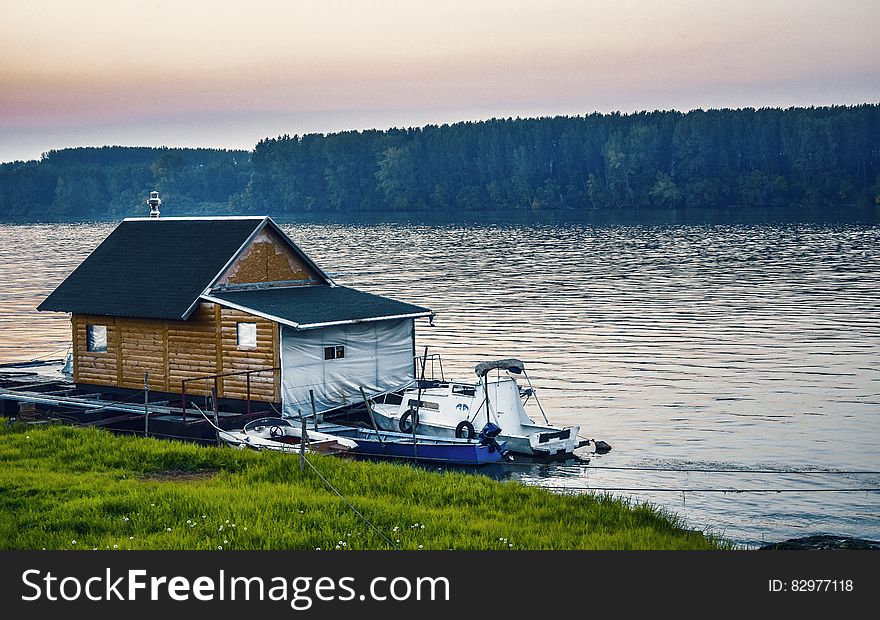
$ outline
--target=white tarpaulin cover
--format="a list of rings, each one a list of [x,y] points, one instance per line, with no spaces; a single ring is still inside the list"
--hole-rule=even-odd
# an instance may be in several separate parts
[[[297,416],[300,409],[304,415],[311,415],[309,389],[313,390],[318,413],[362,400],[359,390],[362,386],[368,396],[404,387],[414,381],[413,348],[413,319],[402,319],[359,323],[306,330],[298,330],[283,326],[281,333],[282,402],[284,415]],[[344,357],[325,360],[325,347],[337,347],[344,347]]]

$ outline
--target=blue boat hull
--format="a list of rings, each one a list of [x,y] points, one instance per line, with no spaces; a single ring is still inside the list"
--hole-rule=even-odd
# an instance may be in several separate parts
[[[354,440],[358,446],[350,452],[372,457],[401,459],[456,465],[471,466],[495,463],[502,460],[502,455],[499,451],[475,441],[457,439],[449,440],[417,435],[415,445],[411,435],[400,433],[382,431],[378,436],[374,430],[334,425],[322,425],[318,428],[323,432]]]

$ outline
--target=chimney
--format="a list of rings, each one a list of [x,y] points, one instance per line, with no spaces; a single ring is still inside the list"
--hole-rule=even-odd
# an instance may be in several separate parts
[[[148,200],[147,199],[147,203],[150,207],[150,218],[154,218],[158,219],[160,216],[159,205],[160,207],[162,201],[159,197],[159,191],[152,191]]]

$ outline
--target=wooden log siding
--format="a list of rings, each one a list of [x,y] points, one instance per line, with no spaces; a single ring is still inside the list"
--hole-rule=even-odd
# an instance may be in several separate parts
[[[72,315],[72,332],[73,348],[75,353],[74,362],[74,373],[75,381],[84,383],[113,386],[117,385],[117,364],[118,342],[114,320],[107,317],[84,315]],[[107,352],[88,352],[87,347],[87,325],[105,325],[107,329]]]
[[[137,389],[143,389],[144,371],[148,371],[151,391],[181,393],[181,380],[227,372],[250,370],[267,371],[251,376],[251,399],[261,401],[280,402],[280,371],[270,371],[280,365],[278,346],[278,325],[268,320],[235,310],[215,308],[214,304],[202,303],[187,321],[171,321],[78,315],[72,317],[75,366],[75,381],[79,383]],[[87,352],[86,328],[89,324],[107,325],[107,352]],[[223,378],[220,382],[220,397],[245,399],[247,392],[246,376]],[[237,325],[240,321],[257,323],[257,347],[253,349],[240,349],[237,344]],[[193,395],[205,395],[211,392],[213,380],[187,382],[187,393]]]
[[[142,389],[144,384],[144,373],[149,372],[149,385],[151,390],[160,391],[165,390],[165,378],[167,370],[163,337],[164,322],[141,319],[116,319],[116,325],[120,338],[119,354],[116,361],[121,366],[121,380],[119,387],[134,389]]]
[[[274,344],[278,327],[274,322],[233,309],[221,308],[220,315],[221,337],[221,356],[223,367],[223,373],[238,372],[253,370],[262,370],[266,371],[251,375],[251,398],[257,400],[280,402],[280,390],[275,389],[276,382],[274,375],[281,372],[268,370],[280,365],[280,359],[276,359],[276,353]],[[252,349],[239,349],[237,342],[237,326],[239,322],[256,323],[257,348]],[[223,392],[230,398],[245,398],[247,393],[247,379],[245,375],[224,377]]]
[[[169,390],[175,393],[180,393],[182,380],[218,373],[216,353],[214,304],[203,304],[199,305],[187,321],[168,321],[168,360]],[[187,382],[187,393],[194,395],[206,395],[211,393],[213,386],[213,380]]]

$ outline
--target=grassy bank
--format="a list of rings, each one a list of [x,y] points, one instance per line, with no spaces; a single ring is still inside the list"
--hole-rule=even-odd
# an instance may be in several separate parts
[[[296,457],[114,435],[106,431],[56,426],[0,425],[0,549],[386,549],[389,545],[378,532],[371,529],[311,471],[300,472]],[[593,496],[560,496],[514,483],[501,483],[475,475],[428,472],[401,465],[355,462],[338,458],[311,456],[314,466],[399,549],[713,549],[719,543],[681,527],[674,519],[651,508]]]

